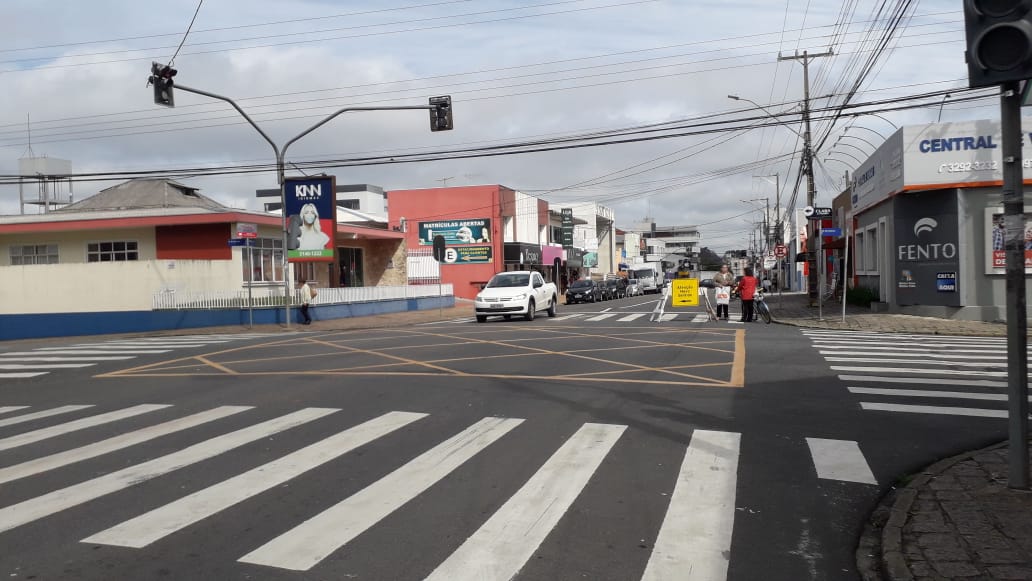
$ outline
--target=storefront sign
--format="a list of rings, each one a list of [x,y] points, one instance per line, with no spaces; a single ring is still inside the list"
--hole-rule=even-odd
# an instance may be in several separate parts
[[[985,246],[986,274],[1005,274],[1006,262],[1006,229],[1003,208],[986,208],[985,213]],[[1024,256],[1026,273],[1032,273],[1032,215],[1026,213],[1022,235],[1024,243]]]
[[[290,178],[285,181],[285,210],[288,222],[288,261],[295,262],[318,261],[332,261],[334,256],[334,240],[336,229],[335,176],[308,178]]]
[[[563,246],[568,248],[573,246],[574,234],[574,225],[573,208],[561,208],[561,243]]]
[[[492,246],[454,246],[446,248],[444,256],[444,264],[478,264],[489,263],[493,261]]]
[[[490,218],[447,220],[443,221],[419,222],[419,245],[433,245],[434,236],[440,235],[444,237],[447,246],[486,243],[491,243]]]
[[[896,302],[900,305],[920,305],[959,306],[959,296],[956,291],[957,281],[955,274],[960,271],[959,259],[957,194],[955,190],[933,192],[909,193],[898,196],[895,200],[894,260],[895,272],[899,273],[896,283]],[[951,291],[944,291],[942,285],[951,280]],[[954,273],[953,279],[941,278],[945,274]]]
[[[936,287],[938,292],[956,292],[957,280],[957,272],[938,272],[936,280]]]
[[[258,225],[254,223],[236,223],[236,238],[258,238]]]
[[[504,243],[504,261],[509,264],[532,265],[539,265],[543,264],[542,259],[541,248],[537,245],[522,243]]]

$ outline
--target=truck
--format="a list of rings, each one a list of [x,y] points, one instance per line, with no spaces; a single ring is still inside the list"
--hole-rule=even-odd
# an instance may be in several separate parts
[[[628,274],[629,278],[636,278],[643,294],[657,293],[661,292],[663,286],[662,271],[658,265],[653,263],[648,263],[644,265],[635,265]]]
[[[476,320],[479,324],[486,322],[488,316],[502,316],[507,320],[516,315],[522,316],[528,321],[533,321],[538,310],[546,310],[549,317],[557,316],[558,294],[555,283],[545,282],[541,274],[535,271],[508,271],[496,273],[476,296],[474,302]]]

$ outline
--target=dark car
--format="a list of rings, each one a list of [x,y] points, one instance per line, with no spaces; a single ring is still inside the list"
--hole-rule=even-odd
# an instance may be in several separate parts
[[[600,299],[600,294],[599,290],[594,282],[590,280],[577,280],[570,284],[566,293],[566,304],[572,304],[586,302],[595,302]]]
[[[598,290],[600,296],[600,300],[606,301],[614,298],[610,288],[606,282],[607,281],[599,281],[595,283]]]
[[[700,287],[707,288],[715,288],[716,286],[715,280],[711,278],[707,278],[700,281]]]
[[[607,287],[610,298],[625,298],[628,284],[626,279],[621,277],[606,280],[605,282]]]

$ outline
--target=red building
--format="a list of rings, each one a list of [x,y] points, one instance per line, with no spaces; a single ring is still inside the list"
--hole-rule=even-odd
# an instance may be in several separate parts
[[[396,190],[387,192],[390,228],[405,232],[405,242],[411,261],[429,256],[435,236],[444,236],[448,247],[445,261],[440,266],[440,282],[453,284],[456,297],[472,299],[494,273],[505,270],[532,269],[546,272],[541,245],[548,243],[549,227],[548,203],[500,185],[483,185],[412,190]]]

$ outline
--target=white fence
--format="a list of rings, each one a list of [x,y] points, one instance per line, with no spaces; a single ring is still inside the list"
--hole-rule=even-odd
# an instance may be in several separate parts
[[[407,274],[408,278],[407,282],[411,285],[436,284],[440,281],[440,264],[433,258],[431,249],[421,249],[409,249],[407,256]]]
[[[442,296],[450,296],[454,293],[452,284],[439,285],[422,285],[363,287],[317,288],[317,296],[312,303],[316,305],[344,304]],[[155,293],[152,300],[152,310],[160,310],[236,308],[247,308],[249,304],[247,290],[238,291],[184,292],[170,291]],[[280,286],[252,290],[252,306],[257,307],[283,306],[285,301]],[[301,303],[299,288],[291,295],[291,305],[297,305]]]

